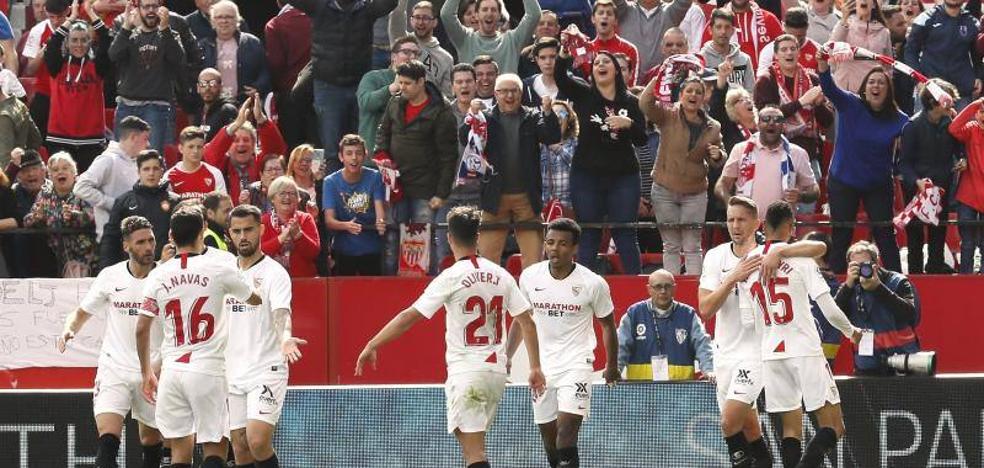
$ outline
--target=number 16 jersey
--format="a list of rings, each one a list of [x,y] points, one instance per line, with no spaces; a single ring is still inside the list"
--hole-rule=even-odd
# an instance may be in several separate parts
[[[151,271],[144,283],[144,301],[141,312],[145,315],[160,317],[163,324],[164,335],[161,352],[163,369],[174,369],[218,376],[225,376],[225,362],[224,355],[227,339],[224,298],[228,294],[240,301],[246,301],[252,294],[251,286],[247,284],[234,263],[220,261],[208,255],[177,255]]]
[[[446,313],[446,359],[449,376],[465,372],[490,370],[504,373],[506,360],[504,352],[503,338],[506,324],[503,309],[514,317],[530,309],[530,305],[519,289],[513,277],[502,267],[484,258],[472,256],[461,259],[434,278],[412,307],[429,320],[443,305]]]

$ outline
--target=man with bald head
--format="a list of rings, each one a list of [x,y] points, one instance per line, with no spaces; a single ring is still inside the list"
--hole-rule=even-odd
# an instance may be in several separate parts
[[[699,361],[703,379],[714,379],[712,341],[693,307],[674,300],[676,284],[674,277],[669,271],[661,269],[649,274],[646,287],[649,297],[630,306],[621,320],[618,330],[619,351],[618,364],[627,380],[690,380],[695,378],[695,359]]]
[[[206,133],[206,141],[210,141],[220,129],[234,121],[238,113],[237,107],[230,101],[221,96],[222,84],[221,73],[214,68],[205,68],[199,73],[197,83],[197,92],[203,104],[197,112],[191,115],[192,124],[201,127]]]

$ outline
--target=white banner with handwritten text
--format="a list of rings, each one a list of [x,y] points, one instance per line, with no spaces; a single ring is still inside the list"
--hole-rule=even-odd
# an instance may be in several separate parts
[[[65,354],[58,353],[56,342],[64,327],[66,317],[77,308],[94,278],[76,279],[0,279],[0,370],[33,367],[96,367],[106,319],[98,315],[92,316],[83,328],[69,344]]]

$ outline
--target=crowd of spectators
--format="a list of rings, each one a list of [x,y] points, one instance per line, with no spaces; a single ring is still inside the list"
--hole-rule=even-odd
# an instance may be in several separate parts
[[[704,228],[706,221],[724,221],[724,207],[732,194],[750,197],[761,207],[783,199],[807,220],[834,220],[829,267],[835,273],[850,273],[848,246],[869,232],[886,271],[917,273],[974,273],[977,251],[984,243],[984,110],[982,106],[984,35],[978,16],[958,0],[931,5],[912,0],[798,1],[585,0],[581,1],[491,0],[36,0],[0,12],[0,276],[89,276],[122,257],[118,220],[137,213],[149,219],[165,240],[168,218],[178,203],[200,203],[208,219],[208,246],[233,251],[224,226],[232,206],[249,203],[262,209],[265,228],[262,249],[296,276],[399,274],[404,223],[432,224],[427,273],[436,274],[450,261],[444,219],[451,207],[476,204],[492,227],[480,238],[480,254],[497,261],[519,252],[521,268],[542,259],[540,222],[564,215],[586,224],[577,259],[591,269],[636,274],[665,268],[657,279],[700,274],[703,251],[723,239],[720,228]],[[940,218],[962,220],[958,263],[948,259],[947,228],[912,220],[904,230],[908,255],[900,255],[897,229],[889,223],[902,207],[931,187],[944,189]],[[944,97],[880,61],[827,58],[823,43],[842,42],[896,59],[930,77]],[[659,222],[658,234],[640,231],[639,220]],[[876,223],[859,233],[849,224],[861,218]]]

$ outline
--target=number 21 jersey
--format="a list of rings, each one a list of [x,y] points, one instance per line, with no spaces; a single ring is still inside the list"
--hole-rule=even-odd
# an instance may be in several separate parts
[[[225,314],[223,299],[228,294],[240,301],[246,301],[253,292],[233,263],[218,260],[209,256],[180,254],[154,269],[144,282],[144,301],[141,313],[152,316],[159,316],[163,324],[164,336],[161,353],[163,370],[170,368],[219,376],[225,375],[225,364],[224,355],[227,338]]]
[[[430,320],[443,305],[446,315],[446,358],[449,376],[465,372],[490,370],[505,373],[505,360],[503,338],[506,324],[503,309],[514,317],[530,309],[529,304],[519,289],[513,277],[502,267],[484,258],[472,256],[460,260],[433,279],[424,292],[411,307]]]

